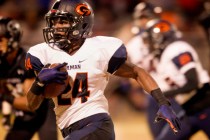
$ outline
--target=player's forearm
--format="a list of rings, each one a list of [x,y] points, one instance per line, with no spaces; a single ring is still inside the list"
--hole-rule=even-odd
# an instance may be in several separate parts
[[[29,91],[27,95],[28,105],[27,105],[30,110],[30,111],[34,111],[38,109],[44,99],[45,98],[41,95],[38,96],[33,94],[33,93]]]
[[[27,94],[27,98],[28,108],[32,111],[34,111],[38,109],[44,99],[44,96],[42,94],[44,90],[44,87],[39,85],[37,82],[38,81],[34,81],[34,83],[33,83],[31,88],[30,89]]]
[[[144,69],[137,67],[135,67],[134,70],[136,74],[135,80],[136,78],[136,80],[146,92],[151,93],[151,91],[152,91],[159,88],[158,84],[156,82],[149,74],[150,73],[147,73]]]
[[[156,89],[159,88],[155,80],[143,69],[135,65],[128,62],[127,62],[121,66],[114,74],[114,75],[123,77],[127,78],[131,78],[135,79],[146,92],[150,93],[151,91]]]
[[[127,62],[121,66],[115,73],[115,75],[123,77],[131,78],[135,79],[144,90],[148,93],[150,93],[157,102],[160,105],[164,104],[168,104],[168,101],[162,93],[162,92],[159,87],[155,80],[150,76],[150,74],[145,71],[145,70],[130,63]]]
[[[22,97],[15,98],[13,104],[14,108],[26,111],[30,111],[30,110],[27,105],[27,100],[26,96]]]
[[[169,101],[166,98],[163,94],[161,90],[156,82],[145,70],[138,67],[135,67],[134,70],[137,74],[136,78],[137,82],[141,85],[144,90],[151,94],[151,96],[155,99],[159,106],[162,105],[170,105]]]

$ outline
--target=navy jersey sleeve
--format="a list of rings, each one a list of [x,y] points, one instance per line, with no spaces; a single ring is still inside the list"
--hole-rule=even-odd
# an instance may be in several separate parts
[[[121,47],[118,48],[113,55],[110,60],[108,64],[108,69],[107,71],[112,74],[113,73],[126,61],[127,57],[127,52],[125,47],[123,43],[121,46]]]
[[[29,53],[26,54],[26,58],[25,65],[27,70],[31,70],[39,72],[39,70],[40,72],[43,67],[44,66],[38,58],[34,56]]]

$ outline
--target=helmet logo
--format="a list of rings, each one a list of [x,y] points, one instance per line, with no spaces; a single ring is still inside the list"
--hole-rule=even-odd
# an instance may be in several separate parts
[[[52,13],[56,13],[58,11],[55,9],[51,9],[50,12]]]
[[[164,22],[159,22],[161,23],[157,23],[154,28],[155,30],[156,28],[159,29],[159,32],[168,32],[171,28],[169,24]]]
[[[92,13],[91,12],[87,5],[85,4],[81,4],[77,5],[77,7],[75,9],[76,13],[83,16],[88,16]]]

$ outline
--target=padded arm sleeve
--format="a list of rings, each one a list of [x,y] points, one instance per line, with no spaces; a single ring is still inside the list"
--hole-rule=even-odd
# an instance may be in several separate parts
[[[189,70],[184,74],[187,80],[186,84],[184,86],[177,89],[168,91],[163,94],[167,97],[173,97],[178,94],[188,93],[189,92],[198,87],[198,79],[197,75],[196,70],[197,69],[193,68]]]
[[[34,56],[29,53],[27,53],[26,56],[26,69],[35,71],[39,72],[43,67],[44,66],[38,58]]]

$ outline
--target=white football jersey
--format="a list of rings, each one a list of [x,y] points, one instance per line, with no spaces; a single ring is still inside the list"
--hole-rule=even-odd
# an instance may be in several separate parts
[[[30,48],[28,52],[33,69],[37,70],[36,69],[36,61],[40,61],[43,65],[57,63],[61,63],[65,62],[68,63],[67,67],[68,73],[73,79],[74,83],[71,92],[66,93],[62,94],[57,97],[53,99],[55,106],[55,111],[57,119],[57,123],[60,129],[62,129],[77,121],[92,115],[99,113],[108,113],[108,105],[107,100],[104,95],[104,90],[107,84],[109,77],[110,73],[112,73],[125,61],[126,57],[126,53],[125,48],[121,40],[111,37],[96,36],[98,37],[88,38],[82,46],[74,55],[70,55],[56,47],[54,48],[49,47],[46,43],[39,44],[35,46]],[[119,59],[124,56],[123,61],[119,62],[119,60],[111,62],[114,54]]]
[[[126,47],[128,54],[128,58],[130,62],[140,67],[142,67],[147,70],[148,66],[148,61],[145,60],[149,53],[148,47],[145,45],[141,36],[142,35],[136,35],[138,36],[134,36],[126,45]],[[149,58],[148,56],[147,58]]]
[[[186,84],[186,80],[184,74],[186,72],[192,68],[195,68],[197,72],[200,85],[202,85],[209,82],[209,76],[206,70],[204,70],[201,64],[198,56],[196,52],[191,45],[184,41],[175,41],[167,46],[165,50],[163,52],[159,61],[156,61],[155,65],[156,69],[156,72],[152,75],[159,85],[162,90],[165,91],[175,88],[174,89],[181,87],[185,84]],[[176,96],[177,101],[181,104],[182,104],[188,100],[190,100],[188,99],[196,93],[194,92],[186,94],[180,94]]]

